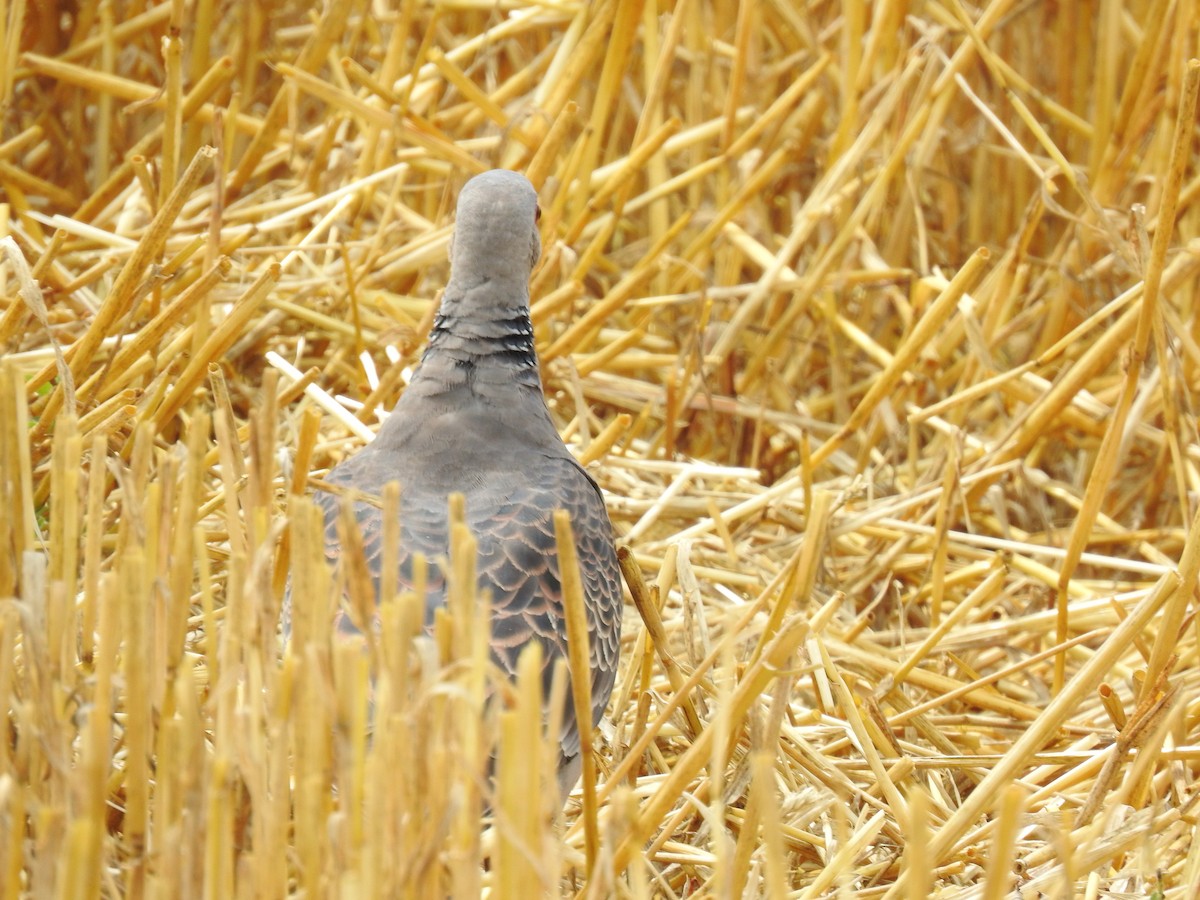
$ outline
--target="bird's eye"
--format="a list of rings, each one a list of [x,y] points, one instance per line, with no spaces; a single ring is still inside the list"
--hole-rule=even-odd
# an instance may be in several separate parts
[[[539,204],[535,208],[535,222],[541,221],[540,220],[542,212]]]

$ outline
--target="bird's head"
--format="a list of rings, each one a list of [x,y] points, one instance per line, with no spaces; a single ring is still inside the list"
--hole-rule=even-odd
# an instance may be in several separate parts
[[[497,279],[526,282],[541,253],[537,221],[540,216],[537,194],[531,183],[521,174],[509,170],[496,169],[479,174],[468,181],[459,195],[456,218],[450,251],[452,279],[468,284]]]

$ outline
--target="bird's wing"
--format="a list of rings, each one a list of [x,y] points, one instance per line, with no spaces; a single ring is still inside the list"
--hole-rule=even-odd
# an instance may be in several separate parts
[[[570,514],[587,606],[592,689],[592,728],[602,715],[614,683],[619,650],[621,606],[620,578],[610,523],[599,491],[574,460],[552,457],[531,468],[531,481],[508,492],[485,520],[473,515],[468,498],[468,516],[479,541],[478,584],[491,590],[493,597],[493,656],[505,670],[514,675],[521,649],[533,639],[543,644],[545,665],[543,683],[548,692],[556,658],[566,655],[566,633],[561,580],[553,518],[555,509],[566,509]],[[580,740],[572,702],[568,699],[563,721],[562,750],[567,758],[577,754]]]
[[[401,591],[417,588],[413,573],[414,554],[423,553],[427,562],[425,590],[426,621],[431,622],[436,608],[444,604],[445,580],[437,560],[448,552],[448,510],[446,498],[422,496],[406,496],[402,485],[401,541],[396,554],[398,566],[397,588]],[[366,500],[357,500],[353,505],[354,520],[361,536],[363,561],[372,584],[377,605],[384,557],[383,548],[384,518],[379,499],[388,480],[386,472],[376,471],[376,461],[366,449],[332,470],[327,480],[332,484],[351,485],[363,493],[372,495]],[[335,568],[345,555],[344,542],[338,528],[343,502],[341,495],[325,491],[315,491],[314,500],[324,516],[326,560]],[[359,633],[346,603],[339,604],[336,624],[339,631],[349,634]]]
[[[610,523],[598,488],[572,458],[542,457],[518,477],[491,480],[466,495],[467,521],[478,542],[477,586],[492,592],[492,658],[505,672],[514,677],[520,652],[532,640],[543,645],[544,690],[550,689],[555,660],[566,655],[566,628],[553,516],[558,507],[570,512],[587,606],[593,706],[591,727],[600,719],[613,687],[618,659],[622,604],[619,572]],[[412,590],[412,554],[422,552],[427,558],[426,621],[431,624],[434,610],[445,603],[445,581],[439,562],[446,556],[448,545],[448,510],[446,498],[402,487],[398,587]],[[377,593],[382,565],[383,514],[378,504],[359,501],[354,504],[355,520],[362,536],[364,560]],[[332,493],[318,491],[313,497],[325,516],[326,558],[335,566],[345,553],[338,528],[342,499]],[[381,493],[383,484],[374,476],[370,455],[365,451],[332,472],[328,480]],[[578,754],[579,734],[573,706],[568,693],[561,740],[564,759]],[[339,605],[338,628],[346,633],[358,633],[347,602]]]

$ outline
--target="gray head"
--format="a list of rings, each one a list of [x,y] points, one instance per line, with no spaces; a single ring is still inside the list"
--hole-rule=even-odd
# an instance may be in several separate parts
[[[469,180],[460,193],[450,252],[452,280],[464,285],[498,279],[526,282],[540,255],[541,247],[536,223],[540,213],[535,188],[522,174],[497,168],[478,175]]]

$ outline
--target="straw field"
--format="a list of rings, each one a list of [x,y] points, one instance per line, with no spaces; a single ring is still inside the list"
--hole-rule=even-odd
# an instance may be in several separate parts
[[[1170,897],[1200,897],[1200,664],[1194,603],[1199,563],[1200,172],[1194,164],[1200,13],[1192,0],[746,0],[175,2],[0,0],[0,897],[89,897]],[[379,629],[356,644],[331,640],[334,574],[325,566],[309,483],[368,438],[417,361],[445,277],[454,198],[469,176],[492,166],[523,170],[540,190],[543,255],[532,281],[532,311],[548,400],[560,431],[606,492],[630,582],[619,681],[581,785],[559,811],[536,678],[505,682],[488,669],[482,599],[461,588],[431,635],[421,635],[419,597],[386,597]],[[296,590],[296,629],[284,649],[278,619],[289,573]]]

